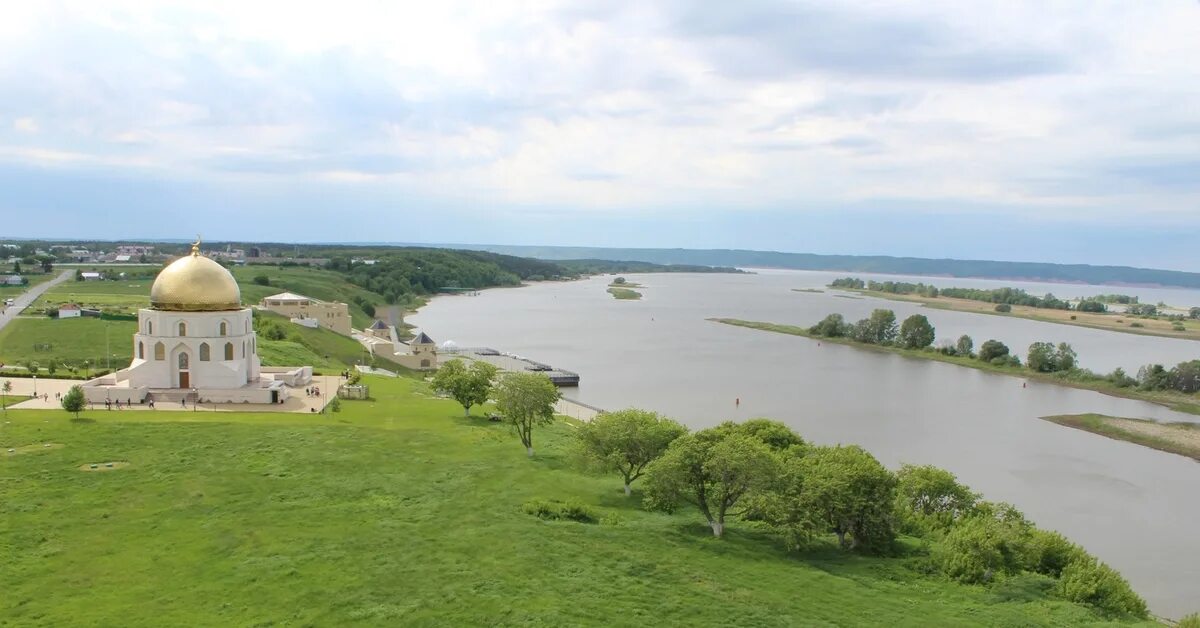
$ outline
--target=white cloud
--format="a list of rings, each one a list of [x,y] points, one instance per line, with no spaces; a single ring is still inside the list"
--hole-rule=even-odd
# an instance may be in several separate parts
[[[724,12],[707,3],[509,3],[186,3],[150,10],[134,2],[77,3],[15,12],[0,31],[0,110],[14,120],[11,134],[0,133],[0,158],[164,168],[199,179],[313,177],[346,185],[383,185],[425,197],[486,198],[500,203],[580,210],[793,207],[899,200],[997,206],[1040,215],[1052,206],[1083,219],[1139,208],[1199,222],[1200,188],[1171,174],[1195,152],[1200,134],[1200,39],[1194,38],[1200,4],[1178,0],[1150,5],[1022,2],[871,2],[837,9],[825,4],[737,3]]]

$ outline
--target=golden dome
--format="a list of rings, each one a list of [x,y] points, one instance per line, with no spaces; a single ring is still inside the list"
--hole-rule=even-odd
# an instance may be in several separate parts
[[[193,245],[191,254],[174,261],[159,273],[151,289],[151,307],[158,310],[195,312],[202,311],[241,310],[240,289],[232,274],[218,263],[200,254],[198,241]]]

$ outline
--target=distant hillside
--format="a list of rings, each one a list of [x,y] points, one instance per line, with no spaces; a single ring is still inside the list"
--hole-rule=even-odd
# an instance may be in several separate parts
[[[975,260],[939,259],[881,256],[828,255],[764,251],[711,249],[661,249],[486,245],[468,245],[454,244],[455,248],[468,248],[548,260],[591,259],[628,260],[665,264],[680,264],[882,273],[891,274],[1033,280],[1098,284],[1152,285],[1191,288],[1200,288],[1200,273],[1116,266]]]

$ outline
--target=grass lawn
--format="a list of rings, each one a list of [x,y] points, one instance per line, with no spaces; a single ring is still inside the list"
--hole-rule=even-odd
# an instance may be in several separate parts
[[[696,513],[650,514],[622,495],[620,478],[576,472],[568,451],[573,426],[563,421],[535,433],[536,458],[529,459],[507,426],[463,417],[457,403],[430,398],[417,380],[367,378],[374,400],[342,403],[343,412],[327,415],[87,411],[78,422],[58,411],[12,411],[0,434],[0,538],[5,558],[0,574],[0,615],[8,625],[226,626],[231,625],[729,625],[762,626],[828,625],[984,626],[1085,625],[1103,620],[1083,607],[1010,590],[957,585],[912,571],[907,558],[865,558],[826,548],[799,555],[787,553],[773,537],[734,523],[725,540],[712,539]],[[544,522],[522,512],[522,504],[534,498],[578,500],[594,508],[606,523]],[[97,472],[79,469],[102,462],[128,462],[128,466]]]
[[[106,365],[108,356],[116,356],[111,358],[114,369],[127,366],[132,356],[132,337],[138,325],[135,321],[109,321],[87,317],[81,317],[58,320],[42,316],[16,318],[0,331],[0,363],[17,364],[29,360],[37,360],[44,369],[51,359],[81,366],[84,360],[90,360],[95,370],[97,364],[102,368]],[[106,352],[106,329],[108,339]]]
[[[1200,415],[1200,395],[1169,391],[1142,391],[1132,387],[1118,387],[1105,380],[1077,379],[1053,373],[1041,373],[1029,370],[1023,367],[999,366],[970,357],[946,355],[932,349],[907,349],[903,347],[866,344],[840,337],[836,338],[813,335],[804,327],[765,322],[723,318],[714,318],[709,320],[724,324],[815,339],[825,342],[852,346],[863,350],[894,353],[908,357],[949,363],[971,368],[1099,392],[1108,395],[1146,401],[1163,405],[1180,412]]]
[[[1194,340],[1200,340],[1200,321],[1192,320],[1181,321],[1182,331],[1176,329],[1175,323],[1164,318],[1144,318],[1117,313],[1092,313],[1073,310],[1060,310],[1017,305],[1011,306],[1011,312],[1006,313],[996,312],[994,303],[948,297],[925,297],[920,295],[898,294],[867,290],[845,289],[854,293],[891,300],[921,303],[927,307],[972,313],[1007,316],[1060,324],[1065,324],[1128,333]]]
[[[351,338],[323,328],[312,329],[291,323],[283,316],[269,312],[257,311],[256,316],[278,319],[289,333],[289,340],[273,341],[263,338],[259,339],[260,356],[264,365],[310,365],[323,370],[351,368],[369,358],[362,344]],[[377,366],[388,370],[409,372],[409,370],[383,358],[376,358]]]
[[[1134,443],[1167,452],[1190,457],[1200,462],[1200,425],[1189,423],[1163,423],[1151,420],[1119,417],[1088,413],[1076,415],[1059,415],[1040,417],[1048,421],[1062,425],[1079,429],[1115,439]]]

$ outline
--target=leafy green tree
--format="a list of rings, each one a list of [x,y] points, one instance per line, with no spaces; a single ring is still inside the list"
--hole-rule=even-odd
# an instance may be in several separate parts
[[[19,260],[15,260],[13,263],[12,272],[15,274],[20,274],[22,270],[21,265]]]
[[[802,537],[805,526],[816,532],[834,532],[843,548],[874,552],[885,550],[894,541],[893,510],[895,501],[896,477],[867,452],[858,446],[814,447],[800,455],[792,455],[787,461],[779,507],[768,517],[769,521],[784,529],[792,539]]]
[[[972,357],[974,348],[973,341],[970,335],[961,335],[958,339],[955,345],[955,351],[957,355],[968,357]]]
[[[612,283],[620,285],[620,284],[624,284],[627,282],[626,278],[622,276],[619,276],[614,279]]]
[[[997,574],[1017,574],[1029,563],[1031,525],[1022,518],[998,517],[984,513],[969,517],[955,524],[940,542],[931,549],[931,560],[944,575],[958,581],[968,583],[982,583],[991,581]]]
[[[839,337],[846,336],[849,332],[849,326],[845,321],[843,316],[838,313],[834,313],[827,316],[809,330],[811,334],[827,337]]]
[[[780,422],[765,418],[754,418],[741,423],[727,422],[718,427],[724,429],[730,429],[742,432],[761,441],[774,451],[781,452],[797,446],[803,447],[806,443],[798,434],[786,425]]]
[[[1003,343],[997,340],[991,339],[982,344],[978,353],[978,357],[981,361],[990,362],[996,358],[1008,356],[1010,352],[1009,348]]]
[[[453,359],[440,366],[432,379],[432,386],[435,391],[448,395],[464,407],[464,416],[469,416],[470,408],[475,405],[481,405],[487,401],[491,393],[492,383],[499,369],[489,363],[481,361],[473,361],[469,367],[460,359]]]
[[[875,309],[869,318],[873,340],[874,344],[888,344],[895,340],[897,333],[897,329],[896,316],[892,310],[884,309]]]
[[[1084,312],[1103,313],[1107,311],[1107,307],[1103,302],[1095,300],[1084,300],[1079,302],[1076,308],[1079,311]]]
[[[734,510],[743,499],[751,498],[772,486],[778,477],[779,461],[776,454],[760,440],[741,431],[718,427],[683,436],[672,442],[665,453],[648,467],[646,482],[646,503],[649,508],[673,512],[682,501],[692,504],[704,515],[715,537],[723,536],[727,517],[741,514],[741,510]]]
[[[606,471],[615,471],[621,474],[624,480],[624,490],[627,497],[631,494],[631,483],[643,475],[646,466],[665,452],[670,443],[687,432],[686,428],[675,421],[650,411],[635,409],[627,409],[602,414],[583,424],[577,432],[577,438],[584,456]]]
[[[268,275],[263,274],[259,274],[253,278],[253,282],[257,285],[266,286],[270,286],[270,279]]]
[[[52,376],[56,374],[59,365],[57,360],[52,358],[49,362],[47,368],[48,374]]]
[[[530,457],[534,455],[532,435],[534,427],[553,423],[555,405],[561,397],[561,393],[548,377],[539,373],[507,373],[500,378],[495,390],[496,405],[505,418],[513,427]]]
[[[1053,372],[1058,370],[1055,348],[1053,344],[1046,342],[1034,342],[1029,347],[1028,354],[1026,360],[1026,364],[1028,368],[1037,372]]]
[[[13,388],[11,381],[6,380],[0,386],[0,390],[3,394],[3,398],[0,398],[0,407],[2,407],[5,417],[7,417],[7,397],[10,396]]]
[[[73,385],[70,389],[62,398],[60,403],[64,410],[74,413],[77,419],[79,414],[86,406],[86,399],[81,385]]]
[[[922,349],[931,345],[935,338],[935,330],[925,315],[915,314],[905,319],[899,329],[899,344],[903,347],[909,349]]]
[[[1059,582],[1061,596],[1069,601],[1090,605],[1107,613],[1118,615],[1130,615],[1141,618],[1147,617],[1147,608],[1144,600],[1133,591],[1129,584],[1119,573],[1090,555],[1083,554],[1063,568]]]
[[[947,528],[956,521],[971,513],[979,496],[964,485],[960,484],[952,472],[929,465],[917,466],[905,464],[897,474],[897,510],[901,517],[913,523],[918,528],[928,526]]]
[[[1060,343],[1057,347],[1055,355],[1055,362],[1057,371],[1070,371],[1075,368],[1077,361],[1077,355],[1069,343]]]
[[[41,267],[44,272],[51,272],[53,268],[53,264],[56,258],[51,255],[43,255],[36,258]]]
[[[1200,319],[1200,307],[1191,307],[1189,310],[1189,318],[1194,319]]]

